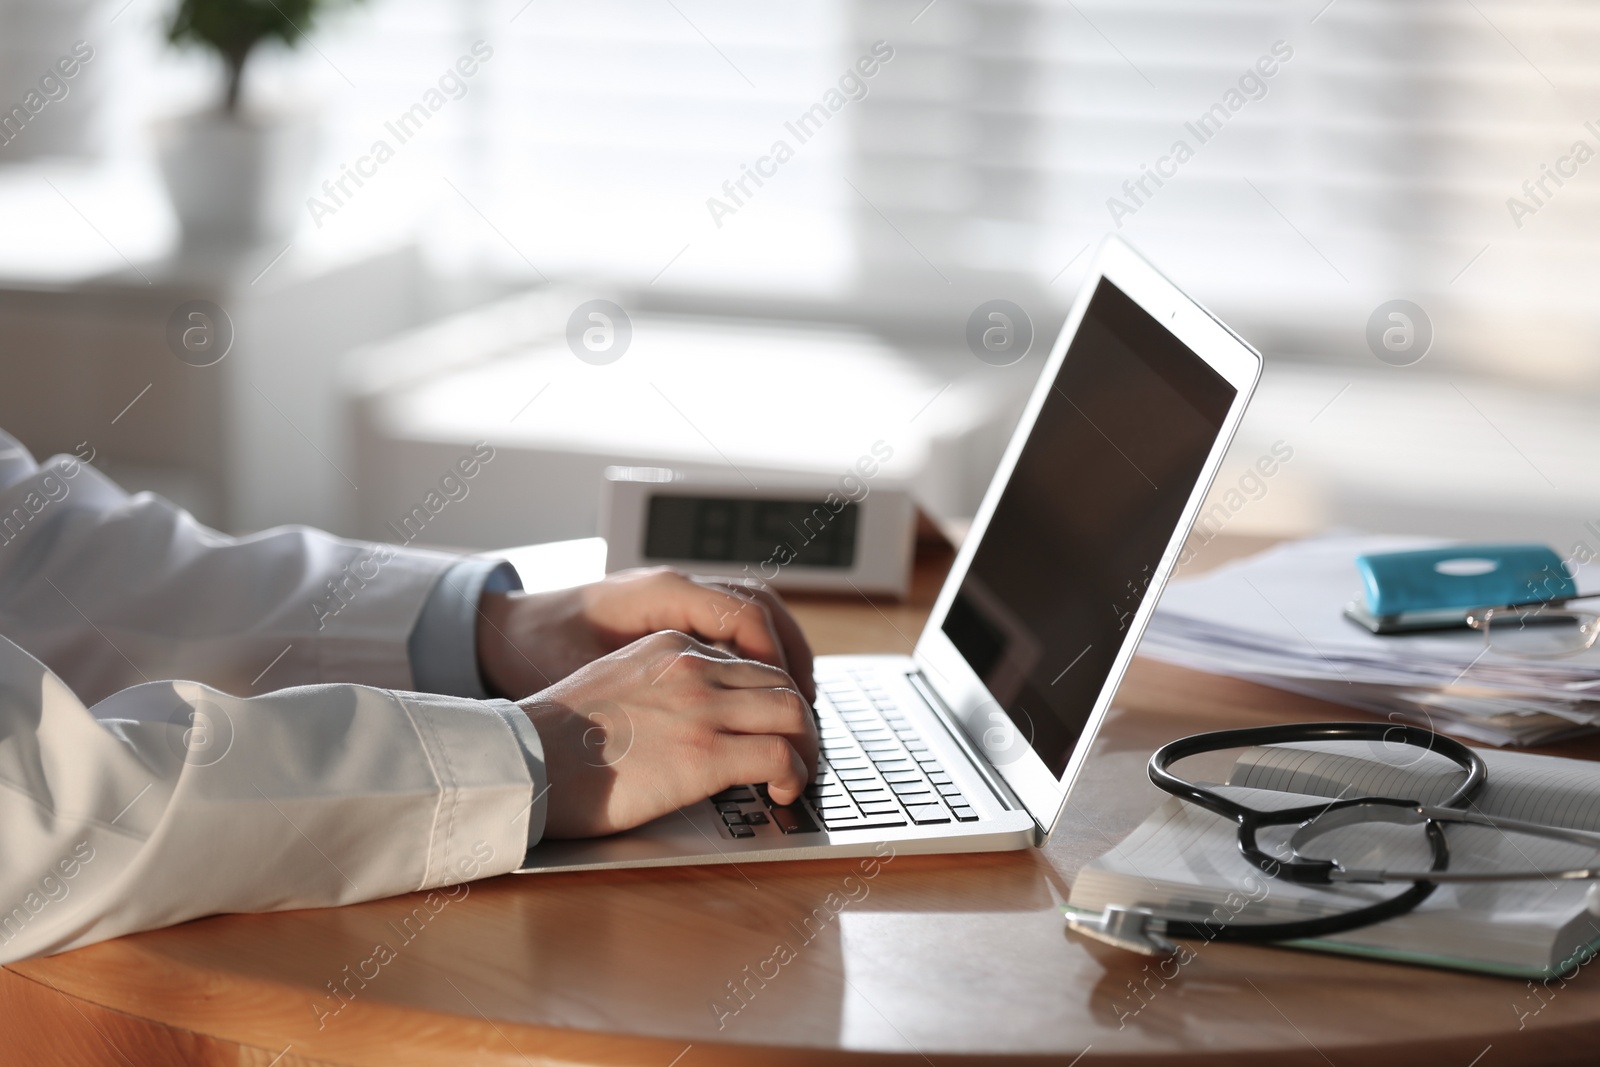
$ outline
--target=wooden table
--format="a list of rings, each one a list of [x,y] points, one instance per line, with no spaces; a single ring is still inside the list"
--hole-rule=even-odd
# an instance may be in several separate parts
[[[1158,743],[1198,729],[1353,716],[1326,703],[1139,660],[1124,684],[1062,825],[1044,849],[996,855],[894,858],[807,944],[793,930],[858,868],[847,860],[502,878],[478,883],[444,910],[334,1016],[327,985],[364,959],[421,895],[333,909],[210,918],[0,969],[0,1064],[209,1065],[628,1064],[682,1067],[762,1063],[963,1063],[1005,1054],[1013,1063],[1386,1064],[1480,1066],[1595,1061],[1600,1040],[1600,987],[1589,974],[1534,992],[1527,983],[1272,949],[1205,944],[1177,979],[1161,985],[1137,958],[1100,953],[1064,934],[1057,907],[1079,867],[1127,834],[1159,800],[1142,767]],[[807,599],[796,606],[820,651],[906,651],[920,627],[948,558],[923,561],[913,602],[900,605]],[[720,1028],[713,1005],[784,940],[797,953]],[[1578,750],[1600,758],[1600,744]]]

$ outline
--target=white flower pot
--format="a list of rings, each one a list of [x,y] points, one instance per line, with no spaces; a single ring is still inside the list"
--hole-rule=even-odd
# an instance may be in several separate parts
[[[204,111],[159,122],[154,130],[162,173],[187,245],[246,245],[286,240],[295,228],[311,180],[318,144],[318,128],[311,114],[296,112],[228,116],[220,111]]]

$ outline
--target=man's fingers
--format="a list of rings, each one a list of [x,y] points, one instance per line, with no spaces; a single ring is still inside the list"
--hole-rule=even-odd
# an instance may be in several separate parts
[[[808,704],[795,689],[786,688],[741,688],[724,693],[712,708],[717,726],[731,733],[753,735],[780,735],[800,754],[809,776],[816,766],[819,744],[815,721]]]
[[[784,689],[793,692],[797,691],[796,682],[785,670],[709,645],[678,631],[664,631],[642,640],[655,643],[661,650],[650,667],[652,686],[670,678],[676,680],[693,679],[717,689],[732,691]]]
[[[671,636],[688,642],[690,649],[675,653],[667,668],[660,672],[658,679],[686,659],[697,684],[708,684],[719,691],[704,708],[717,728],[741,734],[770,734],[784,736],[803,756],[808,776],[816,764],[818,745],[816,725],[809,702],[799,693],[788,673],[768,664],[736,657],[679,635]]]
[[[776,594],[766,587],[754,583],[746,584],[733,580],[695,579],[702,584],[727,589],[735,596],[749,598],[764,609],[773,638],[781,648],[784,661],[781,665],[788,669],[808,701],[815,701],[813,653],[798,623]]]
[[[730,656],[727,660],[708,661],[705,666],[708,680],[718,687],[731,690],[758,689],[795,688],[795,682],[786,671],[765,663]]]
[[[688,656],[708,661],[720,662],[756,662],[745,659],[736,653],[704,642],[697,638],[679,631],[661,631],[655,636],[664,638],[670,635],[668,643],[674,657]],[[774,670],[778,668],[768,668]]]
[[[749,735],[724,733],[719,736],[713,751],[718,791],[737,784],[766,783],[771,799],[778,804],[791,804],[799,799],[809,780],[809,770],[799,754],[786,740],[775,735]]]
[[[743,656],[788,669],[783,643],[764,603],[744,590],[721,583],[706,582],[680,577],[678,587],[674,591],[694,632],[705,640],[730,642]]]

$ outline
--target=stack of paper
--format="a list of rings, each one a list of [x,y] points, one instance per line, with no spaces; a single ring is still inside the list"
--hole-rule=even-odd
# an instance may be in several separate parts
[[[1353,561],[1357,554],[1438,546],[1447,543],[1432,539],[1364,536],[1331,538],[1289,543],[1191,579],[1175,580],[1167,587],[1141,645],[1140,654],[1199,670],[1231,675],[1381,713],[1396,713],[1403,718],[1490,744],[1537,744],[1600,727],[1600,648],[1558,659],[1525,659],[1489,649],[1482,633],[1468,629],[1376,636],[1343,616],[1343,605],[1362,596],[1361,581]],[[1580,568],[1576,577],[1581,593],[1593,591],[1600,576]]]

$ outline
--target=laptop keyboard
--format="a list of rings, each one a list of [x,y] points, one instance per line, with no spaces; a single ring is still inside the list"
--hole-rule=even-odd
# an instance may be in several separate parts
[[[975,821],[980,818],[887,690],[869,672],[819,675],[817,713],[821,748],[817,776],[800,802],[790,805],[773,805],[764,785],[734,787],[712,797],[730,837],[753,838],[765,826],[784,834],[926,826]]]

